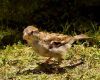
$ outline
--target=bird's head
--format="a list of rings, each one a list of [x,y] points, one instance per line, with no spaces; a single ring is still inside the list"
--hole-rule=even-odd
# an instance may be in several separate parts
[[[27,41],[35,39],[37,39],[39,35],[39,32],[38,28],[37,28],[33,26],[29,26],[25,28],[23,32],[23,39]]]

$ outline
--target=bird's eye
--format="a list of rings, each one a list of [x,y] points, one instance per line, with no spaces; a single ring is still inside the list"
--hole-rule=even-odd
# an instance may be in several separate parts
[[[34,35],[39,33],[39,31],[31,31],[31,32],[27,34],[29,35]]]
[[[29,34],[28,32],[28,35],[32,35],[33,33],[33,32],[32,30]]]

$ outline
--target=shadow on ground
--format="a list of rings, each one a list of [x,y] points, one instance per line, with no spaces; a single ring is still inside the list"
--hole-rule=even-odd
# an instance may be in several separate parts
[[[61,67],[57,64],[48,64],[42,63],[37,65],[39,66],[34,69],[31,69],[25,70],[21,72],[19,72],[21,71],[17,72],[17,75],[23,74],[27,74],[31,73],[36,74],[44,73],[49,74],[55,74],[56,72],[56,74],[60,73],[64,73],[68,70],[66,69],[72,69],[82,64],[83,64],[83,62],[79,62],[79,63],[74,64],[63,67]]]

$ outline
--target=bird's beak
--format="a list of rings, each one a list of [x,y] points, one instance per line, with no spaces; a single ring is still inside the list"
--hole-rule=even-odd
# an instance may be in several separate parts
[[[23,39],[26,40],[27,38],[27,34],[25,32],[23,35]]]

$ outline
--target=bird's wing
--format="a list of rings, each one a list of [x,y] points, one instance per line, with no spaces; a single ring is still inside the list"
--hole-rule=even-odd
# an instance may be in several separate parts
[[[57,33],[46,33],[40,32],[40,39],[46,41],[46,42],[50,42],[51,43],[53,41],[57,42],[62,41],[69,42],[69,40],[73,37],[71,36],[65,35]]]
[[[69,42],[72,38],[72,36],[65,35],[61,34],[51,33],[42,33],[41,31],[40,36],[41,40],[40,38],[41,41],[40,41],[42,45],[43,46],[48,49],[56,48],[60,48],[59,47],[64,45]]]
[[[89,37],[83,34],[78,35],[74,36],[70,36],[57,33],[50,33],[44,32],[40,32],[40,36],[41,44],[48,49],[57,48],[61,47],[62,46],[63,46],[68,43],[69,44],[71,45],[73,43],[77,40],[84,39],[90,38]],[[68,46],[68,45],[67,44],[67,46]]]

